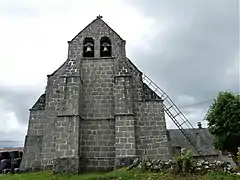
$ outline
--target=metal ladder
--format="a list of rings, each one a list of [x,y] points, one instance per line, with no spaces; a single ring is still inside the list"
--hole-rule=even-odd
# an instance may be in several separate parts
[[[147,85],[164,101],[163,106],[164,106],[164,110],[172,121],[173,121],[178,128],[183,134],[188,141],[193,147],[200,156],[204,157],[204,156],[203,152],[199,149],[197,147],[193,142],[188,136],[183,127],[184,124],[187,128],[188,128],[192,129],[196,134],[199,133],[192,125],[187,119],[177,106],[164,91],[160,88],[148,77],[144,74],[142,76],[143,82]]]

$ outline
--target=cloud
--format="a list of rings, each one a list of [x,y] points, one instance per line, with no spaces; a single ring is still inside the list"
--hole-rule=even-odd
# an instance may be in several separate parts
[[[161,29],[165,23],[166,27],[164,33],[161,31],[148,43],[150,47],[156,53],[147,53],[143,52],[139,53],[136,49],[131,49],[131,56],[134,57],[133,61],[151,78],[162,88],[163,88],[178,106],[186,106],[193,103],[194,109],[184,108],[182,110],[193,125],[196,125],[196,121],[201,121],[205,114],[208,107],[211,103],[211,100],[216,97],[217,93],[224,90],[230,90],[234,92],[239,92],[240,87],[239,74],[239,30],[238,1],[220,1],[216,0],[210,1],[185,0],[179,1],[165,1],[161,0],[148,2],[139,0],[141,1],[134,1],[128,2],[133,6],[141,10],[146,16],[154,17],[157,22],[157,29]],[[194,105],[194,102],[198,103],[204,101],[205,103],[198,105]],[[168,124],[172,124],[170,121]]]
[[[8,1],[1,1],[0,4],[0,15],[2,16],[6,16],[14,18],[15,17],[22,17],[26,18],[39,16],[38,15],[39,12],[35,9],[30,7],[26,4],[25,5],[23,0],[21,4],[20,1],[16,1],[10,0]]]
[[[0,86],[0,137],[0,141],[4,140],[8,140],[19,141],[19,143],[23,143],[24,137],[26,135],[29,117],[29,111],[28,111],[36,100],[40,93],[38,90],[24,87],[24,88],[19,87],[17,88],[12,88]]]
[[[7,112],[9,113],[5,114],[6,118],[8,117],[12,119],[17,117],[18,118],[13,120],[15,121],[19,121],[17,122],[24,125],[26,125],[28,121],[28,111],[37,99],[38,97],[41,93],[40,91],[36,89],[26,88],[22,88],[22,89],[19,87],[15,89],[13,88],[1,87],[0,90],[0,109],[2,112],[1,114],[5,115],[3,112]],[[4,118],[0,118],[3,119],[4,121]],[[5,122],[8,123],[10,122]]]

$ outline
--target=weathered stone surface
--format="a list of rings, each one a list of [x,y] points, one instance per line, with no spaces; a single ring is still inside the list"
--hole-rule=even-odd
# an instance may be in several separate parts
[[[134,163],[134,160],[137,159],[133,156],[134,157],[126,157],[116,158],[115,167],[116,168],[128,167]]]
[[[78,173],[79,171],[79,158],[71,157],[72,158],[66,157],[62,157],[64,158],[54,158],[53,161],[53,173]]]
[[[136,146],[137,154],[137,155],[142,156],[144,155],[151,158],[168,159],[170,155],[169,152],[169,144],[167,136],[163,107],[161,102],[156,101],[150,102],[152,101],[146,101],[144,102],[138,102],[139,111],[137,113],[137,117],[138,119],[136,123],[136,140],[137,148]]]
[[[126,57],[125,50],[125,41],[117,34],[102,20],[97,18],[68,43],[68,59],[55,72],[48,76],[48,80],[46,90],[44,94],[30,111],[29,125],[25,143],[23,162],[20,169],[25,169],[32,168],[45,170],[54,168],[54,172],[59,172],[83,170],[110,170],[116,167],[129,164],[132,158],[138,156],[146,155],[157,158],[167,158],[169,153],[166,135],[166,127],[163,109],[163,105],[161,99],[148,87],[142,82],[142,72],[138,70],[134,64]],[[111,41],[112,50],[111,57],[100,57],[100,39],[106,35]],[[85,37],[91,37],[94,41],[94,57],[83,57],[83,45]],[[80,159],[80,164],[76,164],[77,160],[72,159],[73,155],[76,159]],[[63,167],[64,163],[68,164],[67,167]],[[36,137],[40,137],[38,142]],[[34,137],[37,142],[33,142]]]

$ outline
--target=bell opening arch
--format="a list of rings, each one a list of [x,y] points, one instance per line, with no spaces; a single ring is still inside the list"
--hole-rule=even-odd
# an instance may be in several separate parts
[[[90,37],[86,37],[83,42],[83,57],[94,57],[94,42],[93,38]]]
[[[101,38],[100,41],[100,57],[111,57],[112,55],[112,47],[110,38],[109,38],[105,36]]]

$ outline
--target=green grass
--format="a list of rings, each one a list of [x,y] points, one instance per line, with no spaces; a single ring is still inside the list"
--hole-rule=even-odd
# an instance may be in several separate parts
[[[184,175],[186,176],[180,175],[167,174],[159,173],[144,173],[137,171],[133,172],[128,172],[123,169],[122,169],[120,170],[119,170],[107,173],[88,173],[80,175],[54,175],[50,172],[25,173],[21,174],[5,175],[0,175],[0,180],[240,180],[240,177],[223,173],[214,172],[203,175]]]

